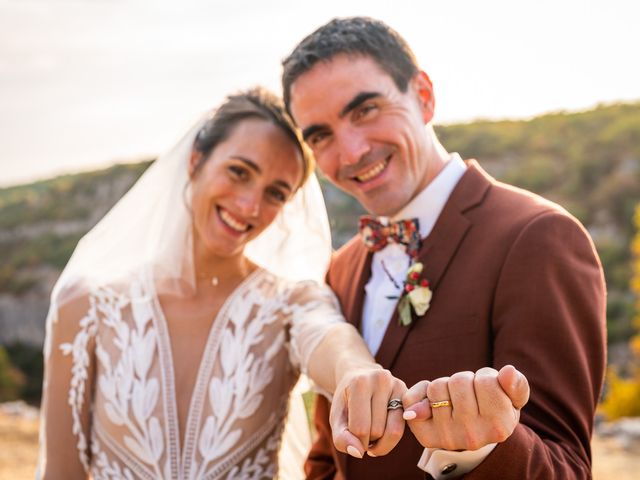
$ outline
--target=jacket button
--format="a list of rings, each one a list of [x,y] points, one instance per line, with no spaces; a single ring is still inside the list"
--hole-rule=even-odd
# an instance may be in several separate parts
[[[457,464],[453,463],[451,463],[444,466],[441,471],[442,474],[446,475],[450,473],[451,473],[457,469]]]

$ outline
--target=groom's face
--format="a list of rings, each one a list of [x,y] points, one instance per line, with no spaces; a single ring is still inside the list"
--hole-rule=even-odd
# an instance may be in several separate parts
[[[419,73],[410,82],[406,92],[400,91],[390,76],[371,58],[364,56],[349,56],[341,54],[326,62],[320,61],[296,80],[291,87],[290,110],[306,141],[313,151],[320,169],[337,186],[353,196],[370,212],[377,215],[394,215],[428,184],[427,137],[424,126],[433,117],[431,87],[426,75]]]

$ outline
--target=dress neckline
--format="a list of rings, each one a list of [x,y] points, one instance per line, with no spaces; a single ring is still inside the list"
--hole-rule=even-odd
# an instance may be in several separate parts
[[[166,426],[168,436],[167,441],[171,467],[172,478],[189,478],[191,468],[197,448],[197,441],[209,377],[215,362],[216,353],[220,345],[221,334],[229,319],[228,310],[239,297],[267,271],[263,268],[258,266],[242,280],[225,300],[213,319],[207,336],[207,340],[198,364],[198,370],[193,390],[190,397],[186,420],[184,427],[184,444],[180,435],[177,405],[177,394],[175,386],[175,380],[174,359],[169,336],[167,320],[159,300],[153,281],[149,281],[153,300],[153,306],[157,313],[154,318],[159,339],[158,343],[159,357],[162,375]]]

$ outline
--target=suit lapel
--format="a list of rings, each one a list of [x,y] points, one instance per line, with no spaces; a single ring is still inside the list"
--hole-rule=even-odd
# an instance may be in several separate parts
[[[464,212],[481,202],[490,184],[475,161],[469,161],[468,169],[452,193],[437,221],[431,233],[424,241],[418,256],[418,261],[423,263],[424,267],[422,277],[429,280],[435,298],[438,285],[471,225],[470,221],[464,216]],[[386,368],[391,369],[406,338],[413,326],[418,322],[428,321],[429,311],[421,318],[412,313],[413,320],[410,326],[401,326],[399,322],[397,308],[390,321],[379,349],[376,355],[376,361]]]

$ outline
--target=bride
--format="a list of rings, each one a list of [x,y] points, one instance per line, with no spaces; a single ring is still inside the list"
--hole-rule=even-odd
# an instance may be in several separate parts
[[[320,389],[346,399],[342,404],[357,405],[356,391],[373,411],[385,413],[388,400],[402,396],[405,385],[377,367],[355,330],[343,321],[331,291],[310,280],[321,280],[331,252],[326,212],[313,170],[313,162],[279,100],[263,90],[257,89],[228,97],[221,107],[199,122],[170,152],[158,159],[106,217],[81,240],[52,293],[45,349],[46,364],[38,478],[151,479],[273,478],[277,475],[279,446],[285,422],[289,394],[300,373],[307,373]],[[361,391],[365,375],[378,375],[377,393]]]

